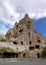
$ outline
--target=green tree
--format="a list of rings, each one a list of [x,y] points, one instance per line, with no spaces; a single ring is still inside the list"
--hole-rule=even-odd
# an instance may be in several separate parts
[[[46,47],[42,50],[41,57],[42,58],[46,58]]]

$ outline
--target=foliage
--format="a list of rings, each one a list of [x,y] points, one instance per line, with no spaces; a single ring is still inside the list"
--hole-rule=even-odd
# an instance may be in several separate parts
[[[42,52],[41,54],[41,58],[46,58],[46,47],[45,47]]]
[[[1,42],[5,42],[6,40],[5,35],[1,35],[0,33],[0,40]]]
[[[6,39],[0,39],[1,42],[6,42]]]

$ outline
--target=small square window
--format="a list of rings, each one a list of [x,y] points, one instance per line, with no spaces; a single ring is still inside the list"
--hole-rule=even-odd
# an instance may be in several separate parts
[[[31,40],[30,42],[29,40],[29,44],[32,44]]]
[[[21,45],[23,45],[23,41],[21,41]]]
[[[33,47],[29,47],[29,50],[33,50],[35,48]]]
[[[40,43],[42,42],[40,40],[36,40]]]
[[[30,39],[30,32],[28,34]]]
[[[18,24],[16,27],[18,28]]]
[[[24,52],[23,57],[25,57],[25,53]]]
[[[16,45],[18,43],[16,41],[12,41],[14,42],[12,43]]]
[[[39,49],[40,47],[40,45],[35,45],[35,48]]]
[[[20,29],[19,32],[21,33],[23,30],[24,29]]]
[[[27,22],[30,23],[30,21]]]

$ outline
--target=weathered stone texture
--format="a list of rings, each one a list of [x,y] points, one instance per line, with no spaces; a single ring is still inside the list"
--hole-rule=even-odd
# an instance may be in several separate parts
[[[9,30],[6,34],[6,39],[10,40],[8,39],[12,40],[10,41],[14,43],[14,45],[18,46],[18,51],[20,51],[20,55],[19,53],[20,56],[19,57],[23,56],[24,57],[30,57],[39,58],[42,50],[45,46],[45,39],[41,34],[37,33],[35,29],[34,28],[34,24],[32,18],[31,20],[27,14],[25,14],[25,16],[21,21],[20,19],[19,23],[15,23],[14,27],[12,28],[14,29]],[[23,49],[26,51],[21,51]],[[19,48],[20,48],[20,49],[19,50]]]

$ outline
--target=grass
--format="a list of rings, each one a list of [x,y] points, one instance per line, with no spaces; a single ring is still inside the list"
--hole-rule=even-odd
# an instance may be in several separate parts
[[[21,60],[28,60],[32,61],[34,59],[32,58],[16,58],[14,59]]]
[[[27,60],[32,61],[34,59],[32,58],[1,58],[1,60],[6,61],[14,61],[18,60],[19,61],[23,61]]]

